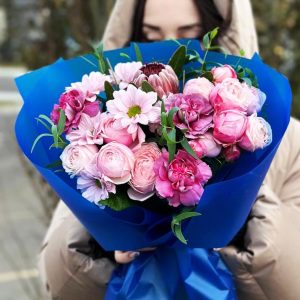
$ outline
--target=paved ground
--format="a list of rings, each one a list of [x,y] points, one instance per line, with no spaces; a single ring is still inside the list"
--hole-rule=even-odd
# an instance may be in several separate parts
[[[40,289],[40,285],[36,268],[36,259],[40,244],[45,233],[47,226],[49,217],[45,209],[45,203],[48,198],[41,197],[41,193],[35,187],[32,180],[28,175],[28,168],[26,168],[26,161],[22,160],[14,136],[14,122],[21,103],[20,99],[16,93],[12,79],[23,70],[19,69],[5,69],[0,67],[0,300],[42,300]]]

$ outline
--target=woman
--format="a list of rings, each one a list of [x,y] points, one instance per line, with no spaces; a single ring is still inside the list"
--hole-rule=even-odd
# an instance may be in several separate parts
[[[298,252],[300,245],[299,233],[300,229],[300,157],[299,124],[293,118],[261,189],[248,221],[240,237],[230,245],[220,250],[225,261],[235,276],[239,299],[246,300],[282,299],[289,300],[300,299],[299,271],[300,259]],[[104,36],[105,49],[121,48],[131,40],[139,41],[158,40],[169,38],[200,38],[206,32],[217,26],[222,28],[218,43],[233,53],[238,53],[242,47],[249,58],[258,49],[251,7],[248,0],[217,0],[213,1],[203,0],[194,1],[190,0],[147,0],[118,0],[113,11]],[[106,285],[116,264],[115,260],[121,263],[130,262],[139,252],[123,252],[107,253],[95,242],[63,203],[60,203],[53,218],[42,249],[39,263],[42,277],[51,299],[75,300],[86,299],[100,299],[104,297]]]

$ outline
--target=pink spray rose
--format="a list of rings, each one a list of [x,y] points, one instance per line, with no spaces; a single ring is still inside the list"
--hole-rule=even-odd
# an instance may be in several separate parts
[[[262,118],[255,115],[251,115],[253,116],[248,117],[247,127],[246,130],[239,143],[239,145],[242,149],[253,152],[258,149],[262,149],[269,145],[272,141],[272,130],[268,122]]]
[[[134,82],[137,86],[141,86],[143,81],[147,81],[153,88],[157,93],[160,98],[167,96],[171,93],[177,93],[179,90],[179,81],[177,76],[171,66],[158,63],[150,63],[145,65],[140,68],[141,74],[136,78]]]
[[[228,147],[224,148],[223,153],[224,156],[226,161],[231,163],[238,159],[240,157],[241,151],[239,147],[235,144]]]
[[[66,172],[67,173],[73,177],[76,175],[78,175],[86,169],[92,162],[95,156],[98,152],[98,149],[96,145],[75,145],[69,144],[63,151],[60,157],[62,164],[63,167]]]
[[[223,65],[225,66],[215,67],[211,70],[214,80],[215,83],[220,83],[224,81],[225,79],[230,78],[237,78],[237,75],[234,69],[229,65]]]
[[[128,85],[134,81],[141,73],[140,69],[142,68],[142,63],[140,62],[128,62],[126,63],[119,63],[115,66],[114,71],[115,76],[118,84],[119,84],[120,89],[124,89],[128,87]]]
[[[198,203],[204,191],[203,186],[211,177],[212,173],[210,167],[202,161],[194,158],[186,152],[182,150],[179,150],[174,159],[169,163],[169,155],[165,149],[156,161],[154,165],[154,170],[156,177],[155,187],[159,196],[167,199],[170,205],[176,207],[182,204],[186,206],[193,206]]]
[[[134,155],[132,151],[126,146],[122,144],[116,142],[112,142],[103,146],[98,153],[95,158],[95,163],[98,171],[109,179],[113,183],[118,185],[126,183],[131,179],[131,172],[133,168],[134,162]]]
[[[135,151],[141,147],[141,144],[145,142],[145,134],[139,125],[137,129],[133,134],[128,133],[128,127],[121,127],[118,121],[114,119],[112,115],[108,113],[101,113],[101,129],[103,138],[105,143],[109,143],[113,141],[127,146],[133,151]]]
[[[214,137],[217,142],[224,145],[228,145],[233,144],[239,141],[242,137],[246,130],[247,124],[247,118],[246,114],[237,110],[226,110],[215,114],[213,119],[214,123],[214,127],[213,134]]]
[[[260,91],[254,88],[249,86],[245,83],[241,83],[238,79],[232,78],[227,78],[221,83],[217,84],[211,93],[210,98],[211,102],[214,107],[215,111],[228,110],[234,109],[251,114],[260,110],[263,104],[265,99],[265,95]]]
[[[85,97],[83,93],[79,90],[70,90],[62,94],[59,100],[59,105],[55,104],[50,116],[52,120],[55,124],[58,124],[60,112],[61,108],[65,112],[66,118],[65,130],[64,131],[68,133],[70,131],[74,128],[77,128],[81,118],[81,115],[84,113],[92,117],[96,116],[100,110],[98,102],[93,102],[85,101]]]
[[[148,143],[142,145],[140,149],[135,153],[135,159],[134,166],[132,172],[132,177],[130,183],[131,188],[128,191],[128,196],[133,200],[143,201],[151,197],[154,193],[155,185],[155,181],[156,177],[154,171],[154,164],[155,162],[161,154],[161,152],[156,143]]]
[[[198,138],[199,139],[191,140],[189,143],[192,148],[199,158],[204,157],[202,156],[211,157],[216,157],[220,154],[222,147],[222,146],[217,143],[214,138],[212,132],[208,132],[203,135]]]
[[[173,107],[178,107],[179,111],[174,115],[174,123],[179,129],[187,129],[186,136],[193,139],[205,133],[208,129],[212,127],[213,114],[212,116],[213,109],[210,102],[199,94],[184,95],[182,94],[175,94],[169,96],[165,101],[166,110],[170,111]]]
[[[210,94],[214,87],[214,84],[212,83],[207,79],[203,77],[197,77],[199,78],[188,80],[184,87],[183,94],[188,95],[195,94],[199,94],[203,97],[208,101],[209,101]]]

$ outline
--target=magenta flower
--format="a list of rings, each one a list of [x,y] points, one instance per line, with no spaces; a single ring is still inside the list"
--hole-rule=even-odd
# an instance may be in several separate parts
[[[240,148],[235,144],[224,148],[223,153],[224,156],[226,161],[232,163],[237,160],[240,156],[241,152]]]
[[[179,81],[177,76],[171,66],[158,63],[150,63],[145,65],[140,69],[141,73],[134,82],[137,86],[141,86],[143,81],[147,81],[153,88],[157,93],[160,98],[167,96],[171,93],[178,93],[179,89]]]
[[[90,165],[85,172],[82,173],[77,179],[77,189],[81,190],[82,196],[91,202],[98,205],[100,201],[109,198],[109,193],[116,193],[116,188],[115,184],[111,182],[109,178],[103,175],[96,169],[95,165]]]
[[[81,118],[82,114],[86,114],[92,117],[96,116],[100,112],[99,102],[93,102],[85,101],[85,97],[83,93],[79,90],[74,90],[70,90],[61,95],[59,101],[59,105],[55,104],[50,116],[52,120],[55,124],[58,124],[60,112],[61,109],[64,110],[66,117],[65,132],[69,132],[73,129],[77,129]]]
[[[182,94],[175,94],[169,96],[165,101],[166,110],[170,111],[174,107],[178,107],[179,111],[174,115],[174,123],[178,128],[182,129],[187,130],[186,135],[189,138],[196,139],[199,135],[203,135],[208,129],[212,127],[213,114],[213,109],[209,101],[205,98],[199,94],[184,95]]]
[[[101,132],[101,114],[99,113],[94,117],[90,117],[90,116],[86,114],[82,114],[77,130],[72,130],[66,137],[68,141],[70,141],[71,144],[76,145],[85,145],[90,144],[102,145],[103,143],[103,138]]]
[[[167,198],[170,205],[176,207],[180,205],[189,206],[194,206],[199,202],[204,190],[203,185],[212,177],[212,172],[209,166],[201,160],[197,160],[183,150],[179,150],[174,159],[170,163],[168,162],[169,154],[165,149],[161,156],[156,161],[154,165],[154,170],[156,177],[156,181],[155,185],[158,195],[163,198]]]
[[[114,99],[107,102],[107,107],[108,111],[112,114],[115,119],[118,120],[123,128],[127,127],[130,134],[135,133],[138,129],[138,124],[147,125],[150,123],[148,122],[154,123],[158,122],[160,118],[160,108],[153,105],[157,102],[157,94],[153,92],[146,93],[132,85],[129,85],[127,90],[114,91]]]

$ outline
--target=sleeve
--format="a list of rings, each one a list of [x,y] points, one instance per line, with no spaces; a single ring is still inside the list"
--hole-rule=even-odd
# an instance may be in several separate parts
[[[300,146],[299,138],[300,127],[298,122],[292,120],[287,132],[269,171],[264,184],[261,188],[248,220],[241,243],[235,243],[220,250],[222,256],[225,262],[232,271],[235,277],[238,295],[240,300],[265,300],[269,299],[276,300],[291,300],[300,299],[300,256],[299,252],[300,246]]]
[[[48,299],[65,300],[87,300],[97,300],[104,299],[106,288],[116,264],[113,259],[113,253],[104,251],[88,233],[81,224],[63,203],[59,203],[49,228],[39,256],[39,271],[46,290]]]

